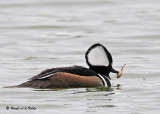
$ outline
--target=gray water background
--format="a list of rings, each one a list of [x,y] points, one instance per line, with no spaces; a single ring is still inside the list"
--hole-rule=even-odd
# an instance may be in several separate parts
[[[160,114],[160,77],[159,79],[160,71],[160,0],[0,0],[0,80],[0,114],[27,114],[29,113],[42,114],[46,113],[51,114],[62,114],[66,113],[73,114],[116,114],[120,113],[127,114]],[[3,86],[14,85],[20,84],[29,78],[48,68],[78,65],[87,67],[84,56],[87,49],[94,43],[101,43],[105,45],[112,55],[114,61],[113,66],[115,69],[119,70],[123,64],[127,64],[124,70],[123,76],[119,79],[116,78],[115,74],[111,74],[113,85],[113,87],[109,89],[95,88],[79,88],[56,90],[43,90],[27,88],[14,89],[7,88],[3,88]],[[36,108],[36,110],[25,109],[23,108],[31,106]],[[12,110],[11,107],[18,107],[24,109]],[[116,84],[120,85],[118,88]],[[7,105],[9,108],[7,111]]]

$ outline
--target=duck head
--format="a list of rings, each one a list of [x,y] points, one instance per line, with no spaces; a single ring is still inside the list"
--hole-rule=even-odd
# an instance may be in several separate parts
[[[85,55],[86,62],[91,70],[93,70],[98,73],[106,76],[110,78],[109,75],[110,72],[115,73],[117,74],[117,78],[120,78],[122,74],[122,72],[124,65],[120,71],[118,71],[114,69],[113,68],[112,66],[113,62],[112,57],[108,50],[102,45],[98,43],[93,45],[87,50],[87,51]]]

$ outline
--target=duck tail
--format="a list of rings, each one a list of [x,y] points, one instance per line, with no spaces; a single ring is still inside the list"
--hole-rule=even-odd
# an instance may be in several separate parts
[[[17,85],[13,86],[5,86],[2,88],[18,88],[19,86],[20,85]]]

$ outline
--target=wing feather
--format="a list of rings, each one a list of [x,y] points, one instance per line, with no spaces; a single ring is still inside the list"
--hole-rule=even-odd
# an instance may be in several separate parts
[[[71,67],[66,67],[56,68],[48,69],[43,71],[37,75],[29,79],[30,81],[38,79],[46,79],[50,77],[51,76],[53,76],[51,75],[58,72],[62,72],[74,74],[82,76],[98,76],[98,74],[94,71],[90,69],[80,66],[73,66]]]

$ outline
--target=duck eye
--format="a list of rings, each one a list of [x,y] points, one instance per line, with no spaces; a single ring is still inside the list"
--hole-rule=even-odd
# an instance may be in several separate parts
[[[109,65],[112,66],[112,63]]]

